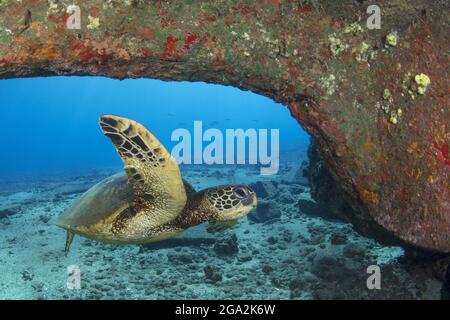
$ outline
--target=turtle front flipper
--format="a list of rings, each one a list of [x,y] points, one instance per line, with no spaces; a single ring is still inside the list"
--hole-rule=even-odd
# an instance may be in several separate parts
[[[227,229],[231,228],[237,224],[238,219],[234,219],[236,220],[229,220],[219,221],[215,220],[213,221],[209,221],[208,227],[207,228],[207,232],[210,233],[214,233],[221,232]]]
[[[66,242],[65,244],[64,255],[67,256],[69,252],[71,244],[72,244],[75,234],[73,232],[69,231],[67,231]]]
[[[125,165],[125,171],[133,190],[134,197],[131,208],[135,215],[143,215],[148,225],[159,226],[173,221],[182,211],[186,203],[187,197],[177,162],[155,136],[139,123],[129,119],[112,115],[102,115],[100,119],[100,124],[104,133],[114,144]],[[132,219],[131,215],[127,215],[125,220]]]

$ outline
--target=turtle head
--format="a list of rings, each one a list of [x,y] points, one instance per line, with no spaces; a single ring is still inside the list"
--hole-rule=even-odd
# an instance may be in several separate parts
[[[207,189],[206,193],[206,197],[213,212],[214,212],[214,219],[220,221],[234,220],[242,217],[256,207],[257,199],[255,192],[247,186],[243,185],[223,185]]]

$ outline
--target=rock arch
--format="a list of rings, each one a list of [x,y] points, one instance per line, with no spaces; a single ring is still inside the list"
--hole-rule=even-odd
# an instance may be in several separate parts
[[[206,1],[106,0],[80,1],[81,29],[68,29],[66,23],[69,14],[61,1],[13,0],[0,2],[0,78],[57,75],[102,75],[119,79],[144,77],[172,80],[202,81],[231,85],[267,96],[289,107],[291,113],[313,137],[332,176],[338,182],[354,211],[348,218],[363,232],[385,240],[397,239],[423,248],[446,252],[450,252],[450,210],[449,105],[448,82],[449,65],[447,56],[449,39],[446,1],[392,0],[378,0],[383,10],[381,30],[367,30],[365,23],[367,6],[366,2],[319,0]]]

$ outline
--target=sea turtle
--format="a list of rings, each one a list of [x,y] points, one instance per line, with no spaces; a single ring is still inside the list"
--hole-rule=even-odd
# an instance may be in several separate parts
[[[67,230],[65,254],[67,254],[75,234],[106,243],[127,244],[141,244],[158,241],[174,237],[190,227],[209,221],[208,232],[220,231],[236,224],[237,219],[247,214],[256,206],[257,201],[256,194],[246,185],[221,185],[196,192],[190,184],[181,178],[180,170],[176,161],[154,135],[138,122],[122,117],[111,115],[102,115],[100,119],[100,125],[103,132],[113,143],[124,163],[125,173],[120,173],[107,178],[97,184],[82,195],[64,212],[58,218],[55,224]]]

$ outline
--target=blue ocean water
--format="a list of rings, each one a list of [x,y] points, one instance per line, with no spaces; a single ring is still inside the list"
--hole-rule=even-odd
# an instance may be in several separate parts
[[[309,143],[308,136],[290,115],[287,108],[259,95],[231,87],[201,83],[177,82],[166,82],[148,79],[130,79],[122,81],[99,77],[48,77],[42,78],[4,80],[0,82],[0,113],[3,130],[3,137],[0,142],[0,148],[5,151],[0,160],[0,175],[13,175],[43,173],[119,166],[121,162],[110,141],[103,136],[98,125],[98,117],[102,114],[112,114],[124,116],[135,120],[146,126],[170,151],[176,142],[172,142],[170,138],[173,130],[177,128],[186,128],[192,132],[194,121],[202,121],[204,129],[217,128],[221,130],[238,128],[273,129],[280,129],[280,161],[288,158],[300,150],[304,150]]]

